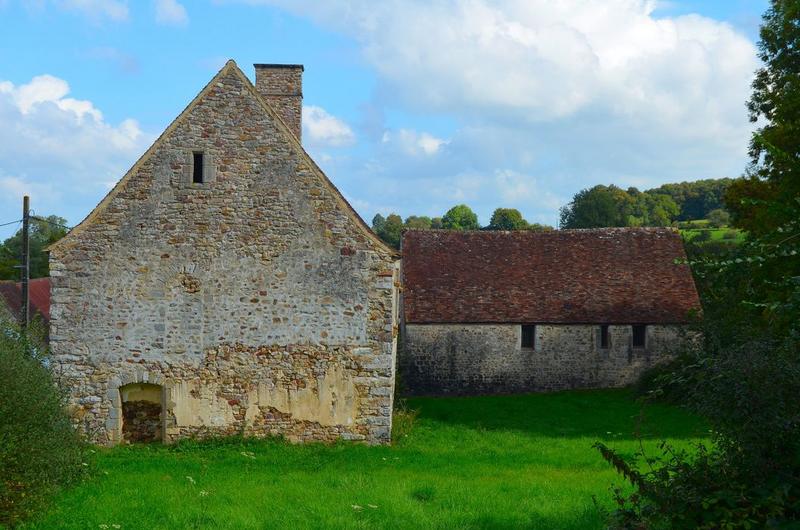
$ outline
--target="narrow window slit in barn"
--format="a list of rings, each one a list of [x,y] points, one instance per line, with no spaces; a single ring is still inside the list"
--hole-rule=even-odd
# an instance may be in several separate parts
[[[122,408],[122,440],[126,443],[155,442],[162,440],[162,411],[163,407],[162,394],[162,387],[158,385],[140,383],[126,385],[120,388]]]
[[[610,349],[610,340],[609,325],[600,325],[600,345],[601,349]]]
[[[521,336],[521,348],[526,349],[535,349],[535,337],[536,325],[522,325]]]
[[[204,161],[204,157],[202,152],[193,152],[193,183],[203,183],[204,181],[203,177],[204,173],[204,169],[203,165]]]
[[[646,344],[646,325],[632,325],[632,340],[634,348],[645,348]]]

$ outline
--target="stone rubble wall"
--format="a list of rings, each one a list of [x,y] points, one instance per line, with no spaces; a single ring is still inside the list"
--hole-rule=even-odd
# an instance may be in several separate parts
[[[124,401],[122,405],[122,414],[123,418],[122,437],[123,441],[129,443],[148,442],[159,441],[164,438],[161,431],[162,421],[161,415],[162,409],[161,404],[142,400],[135,401]]]
[[[95,443],[119,443],[122,429],[120,387],[134,382],[161,385],[165,392],[165,441],[192,434],[224,434],[281,435],[297,441],[345,438],[383,444],[390,440],[395,358],[398,261],[363,228],[340,197],[262,107],[235,66],[225,68],[183,118],[160,139],[98,212],[51,252],[52,298],[51,342],[54,363],[70,393],[75,420]],[[203,150],[208,182],[192,184],[192,151]]]
[[[634,383],[644,370],[671,359],[689,337],[681,326],[647,325],[646,349],[632,348],[631,326],[611,325],[609,329],[611,342],[609,349],[600,349],[600,325],[536,325],[536,349],[521,349],[521,325],[467,324],[406,324],[404,328],[398,360],[398,370],[403,393],[411,395],[459,395],[492,394],[573,389],[620,387]]]
[[[298,65],[260,65],[255,65],[256,73],[255,87],[278,114],[297,138],[301,139],[302,125],[302,79],[303,67]]]

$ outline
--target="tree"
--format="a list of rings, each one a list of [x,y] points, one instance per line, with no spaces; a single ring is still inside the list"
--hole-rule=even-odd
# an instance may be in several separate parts
[[[452,207],[442,218],[442,227],[446,229],[461,230],[478,230],[480,227],[478,222],[477,215],[467,206],[463,204]]]
[[[441,229],[443,228],[442,219],[441,217],[435,217],[431,219],[431,228],[434,229]]]
[[[561,227],[570,229],[575,228],[589,228],[627,226],[627,217],[624,213],[624,204],[630,199],[625,191],[613,185],[607,186],[599,185],[592,188],[579,191],[574,197],[571,203],[561,209],[560,214]]]
[[[761,30],[760,55],[764,65],[756,76],[748,109],[761,126],[754,134],[751,143],[751,165],[746,178],[732,183],[725,195],[736,225],[749,230],[747,240],[719,257],[702,257],[691,263],[703,302],[702,345],[684,355],[679,364],[660,377],[650,396],[675,395],[709,422],[712,445],[700,445],[691,453],[666,448],[664,460],[648,467],[632,465],[599,443],[600,452],[637,488],[629,497],[617,490],[614,528],[794,528],[800,516],[800,366],[800,144],[797,132],[800,120],[800,0],[772,0]]]
[[[497,208],[493,213],[489,225],[484,229],[489,230],[522,230],[527,229],[529,225],[522,215],[517,209],[509,208]]]
[[[399,248],[403,229],[404,228],[402,218],[396,214],[391,214],[387,217],[380,236],[386,243],[395,248]]]
[[[669,195],[678,207],[679,211],[676,220],[683,221],[705,219],[710,211],[724,207],[726,203],[725,196],[727,190],[734,180],[727,178],[720,179],[707,179],[690,182],[685,182],[666,184],[654,189],[648,190],[644,193]]]
[[[631,199],[626,205],[628,209],[628,226],[669,226],[679,213],[679,208],[673,199],[668,195],[656,193],[645,192],[641,192],[631,197]]]
[[[764,65],[756,72],[752,95],[747,105],[752,123],[764,123],[753,136],[750,145],[752,165],[749,175],[750,183],[741,185],[751,190],[739,190],[739,201],[729,201],[728,206],[737,225],[757,235],[765,234],[795,219],[800,193],[800,176],[797,169],[800,152],[800,66],[800,3],[796,0],[773,0],[766,14],[760,31],[759,56]],[[748,219],[757,221],[746,225],[741,222]]]
[[[30,227],[30,278],[49,277],[49,258],[45,248],[57,241],[67,233],[66,220],[54,215],[44,218],[31,218]],[[0,279],[7,280],[20,280],[20,263],[22,251],[22,230],[20,229],[11,237],[5,240],[0,249]]]
[[[430,218],[426,216],[408,216],[405,221],[405,227],[411,229],[430,229],[432,222]]]
[[[607,186],[599,185],[589,189],[585,189],[576,194],[571,203],[561,209],[561,224],[563,228],[581,228],[639,226],[669,226],[679,214],[679,207],[670,195],[654,191],[642,192],[634,187],[625,190],[613,185]]]
[[[382,215],[378,213],[373,217],[372,224],[372,229],[376,234],[380,235],[385,226],[386,220]]]
[[[404,228],[402,219],[399,215],[392,213],[385,218],[380,214],[375,215],[372,222],[372,229],[383,241],[394,248],[399,248],[402,232]]]
[[[718,228],[724,227],[728,225],[730,221],[730,214],[726,210],[722,209],[715,209],[708,213],[707,218],[711,226]]]

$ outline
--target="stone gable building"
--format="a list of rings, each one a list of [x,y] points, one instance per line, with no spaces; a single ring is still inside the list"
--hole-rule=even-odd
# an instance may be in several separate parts
[[[681,237],[675,230],[663,228],[612,228],[606,229],[530,232],[411,230],[403,235],[403,316],[399,368],[404,391],[411,394],[474,394],[623,386],[634,382],[644,370],[671,357],[691,337],[684,328],[701,306],[689,267],[678,262],[686,257]]]
[[[281,435],[295,441],[349,439],[385,444],[390,438],[396,342],[398,256],[375,236],[301,147],[302,65],[256,65],[256,84],[252,84],[233,61],[229,61],[136,163],[85,220],[49,249],[52,287],[50,335],[53,357],[70,391],[75,420],[97,444],[144,440],[172,441],[183,436],[212,434]]]

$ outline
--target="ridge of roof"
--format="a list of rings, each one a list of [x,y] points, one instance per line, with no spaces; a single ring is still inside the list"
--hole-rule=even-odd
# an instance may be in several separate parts
[[[114,186],[80,223],[76,225],[63,237],[49,246],[45,250],[50,252],[66,244],[90,225],[108,205],[130,179],[164,142],[169,135],[181,124],[195,107],[211,89],[219,79],[230,73],[237,75],[266,112],[276,121],[278,129],[282,131],[317,175],[329,188],[345,211],[374,243],[394,257],[399,257],[399,253],[381,240],[369,227],[305,150],[299,140],[278,114],[261,95],[250,80],[241,70],[233,59],[229,59],[225,64],[187,105],[183,110],[167,127]]]

